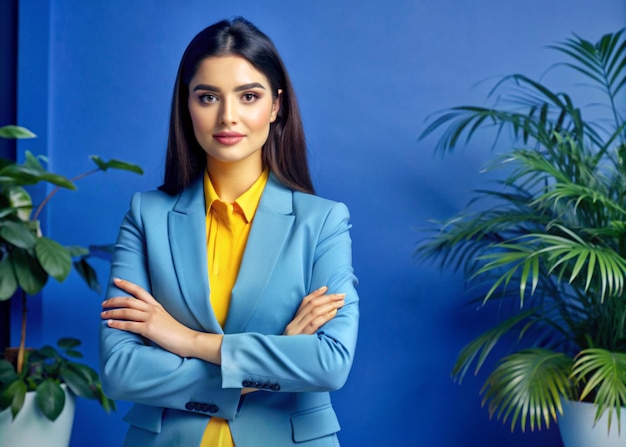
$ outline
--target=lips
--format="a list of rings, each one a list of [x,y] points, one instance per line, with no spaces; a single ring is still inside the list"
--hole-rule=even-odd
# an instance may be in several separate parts
[[[226,145],[232,145],[236,144],[246,136],[237,132],[225,131],[224,132],[220,132],[213,135],[214,139],[221,144]]]

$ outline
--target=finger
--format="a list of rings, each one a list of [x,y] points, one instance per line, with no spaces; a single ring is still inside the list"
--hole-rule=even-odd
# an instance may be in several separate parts
[[[146,321],[147,317],[147,313],[139,310],[134,309],[122,308],[117,309],[101,311],[101,318],[107,320],[122,320],[138,322],[142,322]]]
[[[301,307],[300,308],[304,306],[312,300],[318,297],[322,296],[328,291],[328,287],[327,286],[323,286],[319,288],[310,293],[303,298],[299,307]]]
[[[329,302],[323,305],[321,305],[311,311],[310,318],[314,319],[319,317],[324,316],[330,313],[336,313],[338,309],[342,307],[344,303],[342,299],[341,301],[335,301]]]
[[[104,308],[132,308],[145,310],[147,307],[146,303],[133,297],[114,297],[103,301],[102,306]]]
[[[132,295],[138,299],[150,303],[156,302],[152,295],[140,286],[129,281],[118,278],[114,278],[113,281],[116,286]]]
[[[321,327],[337,315],[337,311],[345,304],[343,300],[333,301],[322,306],[318,306],[309,310],[308,312],[299,312],[296,316],[287,326],[284,333],[285,335],[308,334],[313,334]]]
[[[136,333],[141,335],[142,327],[142,323],[130,321],[118,320],[110,319],[106,322],[109,327],[130,332]]]
[[[325,309],[313,318],[309,323],[309,325],[315,327],[315,332],[322,326],[334,318],[338,313],[339,309],[343,306],[343,302],[339,302],[329,309]]]
[[[311,335],[315,333],[325,324],[333,318],[337,314],[337,310],[334,309],[309,321],[300,328],[297,333]]]
[[[345,294],[325,294],[325,292],[317,293],[317,291],[309,295],[308,295],[303,299],[301,307],[308,305],[315,305],[326,302],[339,299],[345,297]]]
[[[313,309],[335,302],[342,301],[345,299],[345,294],[331,294],[327,295],[324,295],[311,298],[309,301],[303,302],[298,311],[298,313],[307,312],[311,311]]]
[[[293,320],[293,322],[297,324],[303,321],[307,321],[315,317],[328,312],[333,309],[343,306],[345,294],[338,294],[334,295],[326,295],[322,297],[319,297],[303,306],[298,310]]]
[[[328,290],[328,286],[325,285],[321,287],[310,293],[306,296],[321,296],[325,294]]]

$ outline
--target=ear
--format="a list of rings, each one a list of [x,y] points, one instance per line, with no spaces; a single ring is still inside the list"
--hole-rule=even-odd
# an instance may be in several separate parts
[[[281,107],[282,95],[282,89],[278,89],[277,95],[275,99],[273,100],[272,109],[270,117],[270,122],[273,123],[276,119]]]

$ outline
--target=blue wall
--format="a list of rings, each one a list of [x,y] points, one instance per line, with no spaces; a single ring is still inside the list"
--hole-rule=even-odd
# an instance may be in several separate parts
[[[0,126],[16,122],[16,110],[17,94],[16,90],[17,64],[17,0],[3,0],[0,17],[0,66],[4,67],[0,72]],[[9,327],[11,302],[3,301],[0,305],[0,349],[9,345],[10,334]],[[0,139],[0,157],[14,160],[16,147],[15,140]]]
[[[493,76],[519,72],[539,77],[555,58],[546,45],[570,36],[572,32],[591,39],[626,25],[626,3],[622,0],[518,0],[476,0],[470,3],[456,0],[323,0],[304,2],[281,0],[185,0],[98,0],[20,0],[18,121],[42,137],[22,144],[20,148],[48,154],[52,169],[70,176],[90,168],[88,154],[126,159],[141,164],[148,173],[142,177],[113,172],[83,180],[78,193],[62,193],[47,211],[46,232],[68,244],[104,243],[113,241],[132,192],[157,187],[161,180],[170,96],[178,60],[187,42],[201,28],[221,18],[243,14],[271,36],[285,59],[299,96],[310,147],[312,171],[319,194],[348,203],[353,217],[354,264],[361,281],[362,326],[358,353],[349,383],[333,397],[343,426],[340,436],[343,446],[537,446],[559,446],[557,430],[514,435],[498,421],[490,421],[486,410],[481,408],[479,392],[484,376],[467,379],[462,386],[453,383],[448,375],[459,349],[486,324],[489,315],[464,306],[466,298],[460,278],[413,258],[412,253],[427,219],[449,217],[466,203],[470,190],[481,183],[479,172],[489,152],[474,146],[452,157],[434,157],[431,140],[417,141],[429,113],[449,106],[481,102],[487,89],[475,83]],[[88,362],[96,366],[99,297],[84,286],[74,274],[64,284],[47,287],[41,305],[41,315],[33,318],[31,345],[69,335],[84,339]],[[72,446],[118,446],[126,428],[120,419],[128,405],[119,402],[120,410],[109,417],[92,402],[80,400]],[[103,262],[97,266],[102,280],[107,276],[108,266]]]

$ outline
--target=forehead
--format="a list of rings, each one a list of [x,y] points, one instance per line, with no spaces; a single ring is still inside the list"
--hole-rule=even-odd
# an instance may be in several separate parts
[[[252,82],[257,82],[269,87],[269,82],[266,76],[252,65],[247,59],[237,55],[228,55],[224,56],[214,56],[203,59],[199,63],[195,73],[188,85],[191,87],[200,83],[208,83],[212,85],[239,85]]]

